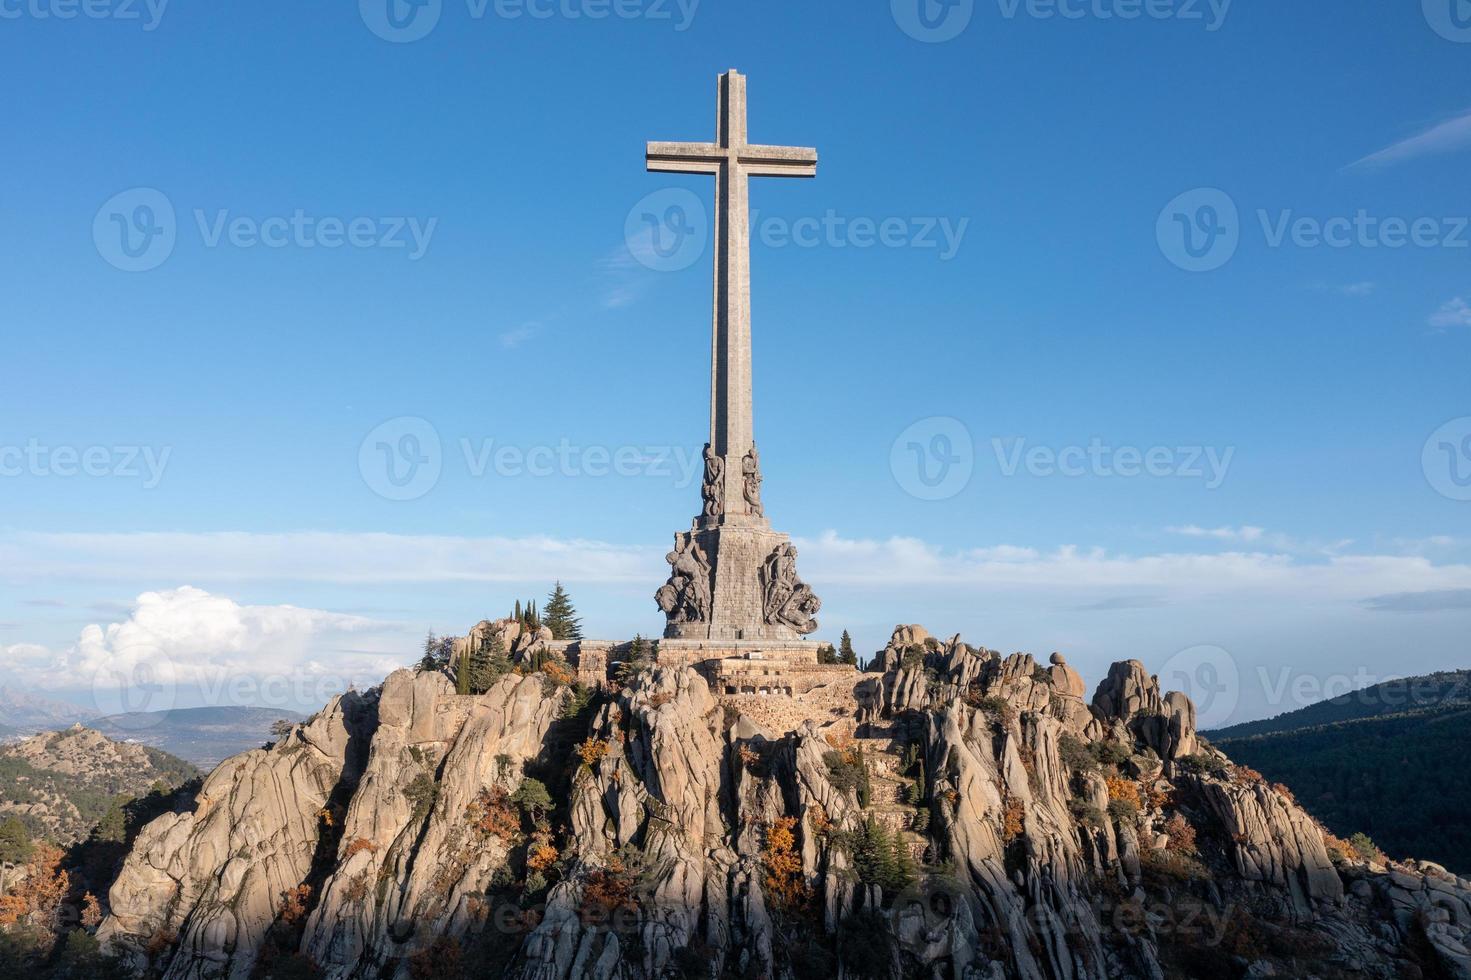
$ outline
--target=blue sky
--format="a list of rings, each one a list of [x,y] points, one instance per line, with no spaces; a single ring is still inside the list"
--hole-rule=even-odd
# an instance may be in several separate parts
[[[712,138],[716,74],[734,66],[749,75],[752,139],[819,148],[817,181],[759,180],[753,188],[757,426],[770,516],[803,547],[802,571],[825,600],[823,637],[848,628],[869,652],[901,621],[1011,652],[1065,650],[1093,684],[1112,660],[1136,656],[1180,687],[1235,673],[1210,720],[1272,715],[1335,685],[1468,663],[1471,441],[1471,197],[1471,46],[1462,5],[1156,2],[1134,20],[1129,0],[1021,4],[927,5],[928,35],[914,5],[565,0],[394,8],[418,41],[387,28],[387,0],[317,4],[100,3],[74,19],[66,0],[3,0],[0,21],[9,177],[0,193],[0,325],[9,369],[0,396],[0,637],[10,681],[80,700],[99,698],[109,664],[335,677],[367,682],[410,656],[423,630],[458,631],[563,578],[598,636],[656,633],[663,552],[699,506],[677,463],[698,452],[708,420],[709,249],[668,271],[629,227],[682,190],[709,204],[709,179],[644,173],[644,140]],[[438,477],[409,500],[386,499],[375,445],[422,450],[435,439]],[[173,244],[130,272],[117,233],[166,226]],[[540,477],[493,455],[505,446],[522,453],[565,446],[575,461]],[[358,225],[360,243],[332,247],[332,222]],[[602,474],[596,453],[622,454],[624,475]],[[948,458],[950,482],[929,491],[914,466],[938,475]],[[1155,475],[1119,473],[1152,450]],[[890,243],[862,247],[887,220]],[[824,224],[810,245],[783,241]]]

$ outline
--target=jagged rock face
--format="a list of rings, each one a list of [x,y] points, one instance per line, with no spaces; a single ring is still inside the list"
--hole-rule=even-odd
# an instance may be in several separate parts
[[[305,880],[320,834],[321,814],[338,784],[354,777],[352,770],[373,730],[372,700],[350,693],[333,700],[314,720],[268,750],[256,750],[228,759],[205,780],[191,812],[166,814],[148,825],[139,836],[108,896],[111,913],[99,930],[99,937],[128,955],[138,967],[146,963],[148,943],[173,937],[177,949],[163,974],[170,980],[211,977],[248,978],[260,945],[281,904],[281,895]]]
[[[767,732],[721,705],[695,670],[661,667],[637,675],[570,721],[562,717],[569,695],[536,676],[505,678],[484,696],[455,698],[442,675],[396,673],[373,695],[335,703],[280,747],[231,759],[208,779],[195,813],[168,815],[146,828],[115,889],[104,936],[141,959],[151,936],[177,933],[173,951],[155,960],[168,977],[246,976],[258,961],[267,928],[281,929],[282,892],[307,883],[313,896],[293,947],[332,978],[455,976],[425,954],[497,941],[496,974],[534,980],[690,977],[1086,978],[1192,976],[1471,976],[1471,884],[1434,868],[1378,868],[1330,854],[1323,830],[1285,793],[1201,745],[1188,698],[1164,693],[1137,661],[1114,665],[1089,706],[1079,678],[1059,656],[1047,667],[902,627],[881,674],[866,676],[859,738],[849,741],[810,722],[794,732]],[[557,809],[559,860],[533,888],[527,840],[475,830],[481,791],[512,789],[531,764],[563,766],[567,790]]]

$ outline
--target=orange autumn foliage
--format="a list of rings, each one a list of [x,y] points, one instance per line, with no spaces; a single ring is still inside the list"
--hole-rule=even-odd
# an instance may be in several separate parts
[[[1109,797],[1111,801],[1123,801],[1133,804],[1136,808],[1142,805],[1141,795],[1136,783],[1121,776],[1107,776],[1106,783]]]
[[[532,841],[528,849],[526,864],[529,871],[543,873],[553,866],[559,856],[559,850],[553,845],[551,832],[543,829],[535,831],[532,836]]]
[[[1008,844],[1020,837],[1024,831],[1025,808],[1021,800],[1014,796],[1007,794],[1005,798],[1002,831],[1003,841]]]
[[[343,854],[343,860],[349,859],[359,853],[366,851],[370,853],[376,853],[379,847],[375,842],[360,837],[352,840],[345,848]]]
[[[589,872],[586,877],[583,898],[583,908],[609,914],[621,910],[636,910],[636,903],[633,898],[633,877],[620,857],[613,854],[606,867]]]
[[[483,835],[496,837],[509,847],[515,845],[521,838],[521,816],[512,804],[504,788],[496,786],[481,790],[474,802],[469,806],[467,814],[473,826]]]
[[[1167,821],[1164,827],[1164,831],[1168,836],[1168,850],[1189,856],[1194,856],[1197,852],[1196,830],[1180,814],[1176,814]]]
[[[762,851],[763,881],[767,895],[781,909],[796,909],[804,907],[811,898],[810,888],[803,879],[801,857],[796,851],[794,830],[796,818],[782,817],[767,828],[765,844]]]
[[[610,744],[607,740],[595,738],[589,738],[578,746],[577,751],[583,762],[590,766],[595,764],[607,755],[610,749]]]
[[[11,925],[24,921],[32,921],[49,916],[55,912],[70,885],[69,873],[59,867],[64,855],[61,849],[46,843],[37,843],[26,865],[26,876],[5,895],[0,895],[0,925]]]

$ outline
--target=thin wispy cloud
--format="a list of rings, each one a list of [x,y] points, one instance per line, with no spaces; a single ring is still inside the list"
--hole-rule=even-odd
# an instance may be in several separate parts
[[[1429,319],[1429,324],[1438,329],[1450,329],[1460,327],[1471,327],[1471,306],[1463,297],[1457,297],[1444,303]]]
[[[655,281],[655,273],[636,258],[633,252],[634,248],[646,248],[652,255],[652,237],[650,233],[618,246],[597,262],[597,271],[602,284],[601,302],[605,309],[616,309],[630,305],[646,293]]]
[[[1421,157],[1451,152],[1471,146],[1471,111],[1467,111],[1428,129],[1370,154],[1345,167],[1344,171],[1377,169],[1401,164]]]
[[[1211,539],[1225,541],[1251,542],[1260,541],[1265,533],[1264,528],[1247,525],[1236,527],[1225,526],[1214,528],[1206,528],[1195,525],[1187,525],[1165,528],[1168,533],[1187,537]]]
[[[1375,611],[1420,613],[1429,612],[1471,611],[1471,589],[1455,589],[1388,594],[1368,598],[1363,603],[1364,607]]]
[[[31,579],[139,579],[187,582],[309,582],[357,585],[372,583],[530,582],[647,583],[663,573],[663,547],[622,545],[603,541],[542,536],[511,538],[324,532],[260,533],[74,533],[0,532],[0,563],[11,575]],[[799,540],[805,578],[837,585],[880,585],[897,589],[931,585],[963,589],[986,586],[1052,591],[1078,602],[1098,602],[1121,595],[1170,598],[1241,590],[1290,595],[1297,589],[1355,601],[1390,593],[1471,587],[1471,565],[1437,562],[1418,554],[1333,554],[1321,549],[1304,556],[1262,547],[1250,551],[1131,554],[1070,545],[1048,551],[1006,544],[972,549],[949,549],[914,538],[854,539],[831,532]],[[1217,531],[1262,542],[1270,537],[1249,526],[1230,529],[1194,529],[1205,540],[1233,540]]]
[[[498,337],[503,348],[510,349],[515,349],[541,331],[542,323],[538,321],[530,321],[514,329],[504,332]]]

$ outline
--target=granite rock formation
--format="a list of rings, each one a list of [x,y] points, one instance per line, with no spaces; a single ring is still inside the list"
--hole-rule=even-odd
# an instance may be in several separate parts
[[[1471,978],[1471,883],[1430,864],[1368,862],[1345,849],[1281,788],[1234,764],[1196,735],[1190,700],[1164,691],[1137,661],[1115,664],[1087,702],[1081,677],[1058,655],[1046,666],[902,626],[880,660],[883,671],[858,676],[850,715],[813,718],[789,732],[766,731],[721,698],[693,668],[657,666],[625,676],[589,700],[532,672],[509,674],[484,695],[456,697],[443,674],[400,671],[371,693],[346,695],[273,747],[229,759],[207,779],[191,812],[169,813],[144,829],[113,888],[102,935],[112,948],[171,979],[250,976],[272,957],[308,960],[328,978],[502,975],[530,979],[770,976],[1021,978],[1348,976]],[[548,812],[507,806],[532,772],[552,789]]]

